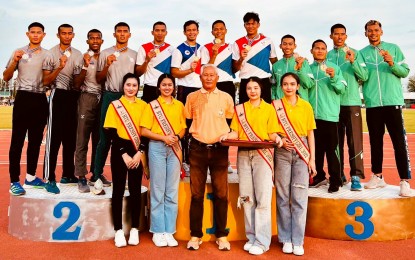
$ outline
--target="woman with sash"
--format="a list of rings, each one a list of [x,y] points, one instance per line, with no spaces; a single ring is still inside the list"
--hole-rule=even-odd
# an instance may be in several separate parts
[[[297,74],[289,72],[283,75],[280,84],[284,94],[282,99],[273,101],[273,105],[279,121],[278,128],[278,133],[282,138],[283,144],[282,149],[276,149],[275,156],[275,182],[277,194],[277,214],[278,236],[279,242],[283,243],[283,252],[298,255],[304,255],[304,250],[303,245],[307,211],[309,178],[316,175],[315,162],[315,145],[313,131],[316,127],[313,110],[310,104],[306,101],[300,98],[297,91],[300,87],[300,80]]]
[[[152,240],[157,247],[171,246],[177,246],[178,244],[173,235],[176,231],[176,222],[178,210],[178,192],[182,161],[182,153],[180,142],[185,133],[186,126],[186,122],[184,114],[184,105],[179,101],[174,98],[175,94],[175,81],[174,77],[168,74],[163,74],[158,78],[157,89],[159,96],[156,100],[151,101],[147,106],[140,124],[142,128],[142,135],[150,139],[149,148],[150,188],[150,202],[151,208],[150,212],[151,220],[150,230],[153,234]]]
[[[272,235],[271,226],[271,209],[273,178],[273,149],[268,149],[248,148],[238,147],[237,167],[239,178],[239,190],[238,207],[243,206],[244,210],[245,230],[248,241],[244,246],[244,250],[254,255],[260,255],[269,250]],[[252,77],[248,79],[246,90],[249,100],[235,107],[235,112],[230,127],[233,131],[221,137],[221,140],[232,139],[236,139],[248,141],[269,141],[281,143],[281,139],[276,133],[278,124],[275,112],[272,106],[264,101],[261,97],[263,85],[260,79],[256,77]]]
[[[139,242],[139,226],[141,203],[141,184],[143,167],[141,160],[144,160],[143,147],[140,143],[140,121],[146,105],[147,104],[136,97],[139,86],[139,80],[133,73],[127,73],[123,79],[123,88],[124,94],[120,99],[112,102],[108,109],[105,119],[104,127],[108,132],[112,139],[111,160],[111,167],[113,186],[111,205],[115,235],[115,247],[122,247],[127,245],[124,233],[122,229],[122,207],[127,176],[128,174],[129,203],[131,205],[131,228],[128,245],[137,245]]]

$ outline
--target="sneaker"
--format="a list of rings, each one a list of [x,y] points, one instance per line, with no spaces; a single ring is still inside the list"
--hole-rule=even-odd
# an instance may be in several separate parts
[[[360,182],[360,177],[358,176],[352,176],[351,179],[351,191],[362,191],[362,186]]]
[[[230,244],[226,237],[221,237],[217,239],[216,242],[218,246],[218,249],[222,251],[229,251],[230,249]]]
[[[172,247],[178,246],[178,242],[175,239],[173,235],[174,234],[166,233],[165,232],[164,236],[167,243],[167,246]]]
[[[254,245],[249,249],[249,253],[253,255],[260,255],[264,253],[264,251],[261,247]]]
[[[382,188],[386,186],[387,185],[384,179],[385,178],[380,178],[374,174],[373,174],[369,182],[367,182],[364,186],[365,189],[369,189]]]
[[[343,184],[344,185],[348,184],[349,181],[347,179],[345,175],[342,175],[341,179]]]
[[[127,244],[124,233],[122,229],[118,230],[117,230],[115,234],[115,238],[114,239],[116,248],[117,247],[125,247]]]
[[[338,185],[331,183],[330,184],[328,190],[329,193],[335,193],[339,191],[339,185]]]
[[[283,247],[282,249],[283,253],[289,254],[293,253],[293,247],[292,243],[288,242],[287,243],[283,243]]]
[[[19,182],[13,182],[12,184],[11,182],[10,191],[9,189],[10,194],[15,195],[13,196],[18,196],[26,194],[26,192],[24,188],[23,188]]]
[[[152,239],[152,240],[157,247],[164,247],[168,245],[165,237],[163,233],[154,233]]]
[[[78,191],[81,193],[89,193],[90,191],[90,189],[87,183],[87,182],[86,178],[79,178],[78,185]]]
[[[73,186],[77,185],[79,180],[77,179],[79,178],[73,177],[62,177],[60,181],[60,184],[63,185]]]
[[[192,250],[198,250],[200,245],[201,243],[202,245],[202,241],[201,238],[195,237],[191,237],[191,238],[187,244],[187,249]]]
[[[244,251],[249,251],[250,249],[253,245],[253,244],[248,241],[248,242],[245,243],[244,248],[243,246]]]
[[[108,180],[105,176],[106,175],[101,174],[99,177],[94,175],[91,177],[88,183],[90,186],[94,186],[95,182],[99,179],[98,178],[102,181],[104,187],[110,187],[112,183],[112,182]]]
[[[45,184],[40,178],[36,177],[33,181],[29,181],[26,179],[25,178],[24,187],[27,188],[34,188],[41,189],[45,187]]]
[[[129,245],[138,245],[139,243],[139,232],[137,228],[133,228],[130,230],[130,234],[128,242]]]
[[[234,172],[232,167],[229,160],[228,163],[228,173],[231,174]]]
[[[308,186],[311,188],[317,188],[323,185],[325,185],[329,182],[328,181],[326,178],[322,179],[314,178],[313,181],[313,183]]]
[[[414,197],[415,195],[415,191],[410,189],[410,185],[407,181],[403,180],[400,183],[400,191],[399,196],[406,197]]]
[[[294,246],[293,249],[293,254],[299,256],[305,255],[304,254],[304,250],[303,246]]]
[[[59,194],[60,192],[59,188],[57,186],[56,181],[49,181],[45,184],[45,188],[47,192],[54,194]]]

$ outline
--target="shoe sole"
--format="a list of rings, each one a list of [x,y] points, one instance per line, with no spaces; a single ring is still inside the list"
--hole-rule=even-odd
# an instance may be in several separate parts
[[[370,187],[364,186],[365,189],[372,189],[383,188],[387,186],[388,185],[385,185],[383,186]]]
[[[26,194],[26,192],[17,194],[12,192],[12,191],[9,190],[9,193],[14,196],[21,196]]]
[[[202,241],[199,241],[197,247],[189,246],[187,246],[187,249],[190,250],[194,250],[194,251],[199,249],[199,247],[202,243]]]
[[[324,180],[320,182],[314,186],[309,186],[309,188],[317,188],[324,185],[327,185],[328,181],[326,180]]]
[[[364,189],[362,188],[352,188],[349,190],[354,191],[361,191]]]
[[[217,248],[221,251],[230,251],[230,246],[229,244],[229,249],[227,246],[221,247],[219,241],[216,241],[216,243],[219,247]]]
[[[23,188],[30,189],[43,189],[46,187],[44,186],[36,186],[24,184],[23,187]]]
[[[74,183],[60,183],[62,182],[58,183],[63,186],[77,186],[78,182]]]

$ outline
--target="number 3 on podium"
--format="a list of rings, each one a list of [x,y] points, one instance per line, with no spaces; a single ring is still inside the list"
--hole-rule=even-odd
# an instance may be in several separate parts
[[[370,219],[371,218],[373,214],[373,210],[371,206],[366,202],[360,201],[356,201],[350,204],[349,204],[346,210],[348,215],[353,216],[355,217],[355,221],[361,223],[363,226],[363,232],[360,234],[356,234],[354,231],[354,226],[349,224],[345,226],[345,231],[347,235],[353,239],[358,240],[363,240],[367,239],[373,235],[374,231],[374,226]],[[356,214],[356,208],[361,208],[362,210],[362,214],[358,216],[354,215]]]

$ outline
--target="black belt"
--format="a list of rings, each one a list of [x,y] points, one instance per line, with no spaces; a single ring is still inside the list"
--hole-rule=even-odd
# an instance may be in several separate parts
[[[191,138],[191,142],[207,149],[215,149],[221,147],[223,147],[220,142],[212,143],[214,144],[207,144],[199,141],[193,138]]]

